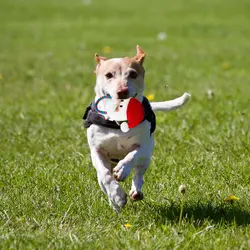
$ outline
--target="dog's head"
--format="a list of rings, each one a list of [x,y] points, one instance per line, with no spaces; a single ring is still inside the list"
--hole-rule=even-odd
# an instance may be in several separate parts
[[[143,62],[146,55],[142,49],[137,45],[137,55],[131,58],[127,57],[121,58],[114,58],[110,59],[103,57],[101,57],[95,54],[95,59],[97,63],[96,70],[95,69],[96,77],[96,82],[95,91],[97,96],[101,96],[109,94],[112,98],[119,99],[125,99],[130,97],[134,97],[141,101],[143,96],[144,86],[144,73]]]

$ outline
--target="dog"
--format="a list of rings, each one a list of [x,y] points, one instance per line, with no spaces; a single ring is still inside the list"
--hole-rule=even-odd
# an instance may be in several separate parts
[[[146,54],[137,44],[137,54],[133,57],[115,58],[109,59],[95,54],[95,59],[97,63],[95,71],[96,77],[95,94],[95,98],[91,105],[87,107],[83,119],[85,120],[84,124],[87,129],[87,138],[90,149],[92,163],[96,170],[99,185],[102,191],[107,195],[110,205],[115,211],[119,212],[121,208],[125,206],[127,202],[127,196],[124,190],[120,187],[119,182],[124,181],[129,175],[133,168],[134,172],[131,188],[129,194],[131,201],[138,201],[143,199],[142,187],[144,182],[144,175],[149,166],[154,147],[154,132],[156,124],[154,111],[170,111],[181,107],[190,99],[190,94],[185,93],[180,97],[170,101],[158,102],[149,102],[144,95],[144,90],[145,86],[144,79],[145,71],[143,65]],[[119,104],[121,100],[133,97],[142,103],[145,110],[145,116],[143,121],[137,126],[126,132],[122,132],[119,128],[119,123],[115,121],[110,121],[108,115],[97,113],[94,107],[94,103],[103,96],[110,96]],[[100,109],[104,108],[100,102]]]

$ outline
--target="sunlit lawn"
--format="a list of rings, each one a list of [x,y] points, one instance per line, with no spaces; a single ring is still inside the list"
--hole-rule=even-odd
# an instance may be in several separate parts
[[[68,1],[50,0],[2,0],[0,10],[0,228],[0,249],[201,249],[249,249],[250,197],[249,175],[250,157],[250,114],[250,42],[250,6],[248,0],[210,1],[171,1],[157,0],[153,1],[77,0]],[[98,185],[95,171],[90,160],[85,131],[82,125],[82,116],[86,106],[93,99],[95,79],[93,72],[95,65],[93,58],[95,52],[110,57],[134,56],[137,43],[147,52],[146,64],[146,95],[154,95],[154,100],[165,100],[175,98],[185,92],[192,93],[192,100],[181,110],[166,114],[157,113],[156,145],[150,168],[146,173],[144,190],[145,200],[137,203],[128,202],[126,208],[118,215],[112,211]],[[177,189],[182,183],[188,188],[182,198]],[[224,201],[230,194],[240,198],[232,202]],[[122,186],[129,192],[131,177]],[[181,205],[183,204],[183,217],[179,221]]]

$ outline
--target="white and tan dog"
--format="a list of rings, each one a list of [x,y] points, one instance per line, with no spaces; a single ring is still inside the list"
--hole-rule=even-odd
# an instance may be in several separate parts
[[[143,199],[142,186],[144,182],[143,177],[146,171],[149,166],[154,146],[154,135],[150,133],[152,124],[146,119],[139,125],[125,133],[116,128],[112,128],[92,123],[88,125],[87,133],[88,143],[90,148],[92,161],[97,172],[98,182],[102,190],[108,197],[111,206],[118,212],[127,202],[127,195],[119,185],[119,181],[124,181],[128,176],[133,168],[134,172],[131,189],[129,193],[131,200],[136,201]],[[95,91],[96,95],[95,100],[105,95],[110,95],[119,103],[121,99],[134,97],[141,102],[143,101],[144,83],[144,73],[143,62],[145,58],[145,54],[141,48],[137,45],[137,53],[135,57],[131,58],[127,57],[123,58],[117,58],[109,59],[95,55],[97,66],[95,71],[96,75],[96,82]],[[185,93],[180,97],[171,101],[159,102],[150,102],[153,111],[170,111],[178,108],[184,105],[190,97],[189,93]],[[116,166],[113,166],[112,159],[118,159]],[[98,114],[107,120],[109,116]],[[88,120],[88,111],[83,119]]]

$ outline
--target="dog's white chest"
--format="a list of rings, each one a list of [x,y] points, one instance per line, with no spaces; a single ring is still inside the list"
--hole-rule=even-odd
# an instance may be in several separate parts
[[[121,158],[131,151],[137,146],[147,143],[150,139],[150,123],[147,121],[145,121],[135,128],[130,130],[126,133],[123,132],[117,129],[112,129],[104,127],[93,125],[87,130],[89,145],[92,147],[99,149],[104,150],[108,157],[113,158]]]

